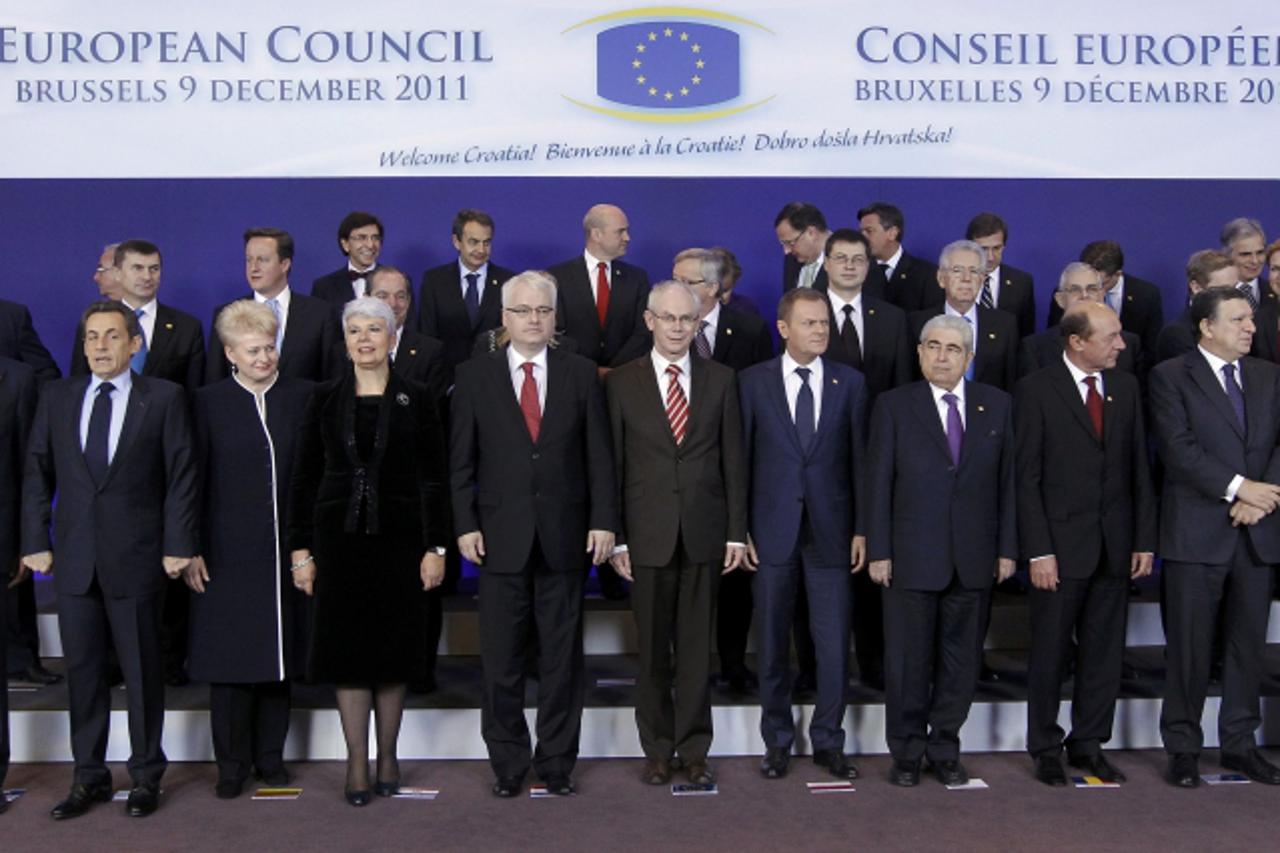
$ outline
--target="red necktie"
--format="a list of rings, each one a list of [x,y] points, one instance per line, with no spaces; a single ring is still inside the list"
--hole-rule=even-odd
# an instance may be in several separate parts
[[[1087,387],[1086,399],[1085,403],[1097,437],[1101,439],[1103,435],[1103,401],[1097,390],[1096,383],[1098,379],[1094,376],[1088,376],[1083,380]]]
[[[598,316],[601,327],[604,328],[609,306],[610,289],[605,262],[600,262],[597,266],[597,290],[596,297]]]
[[[541,414],[537,385],[533,374],[534,362],[526,362],[521,365],[525,373],[520,392],[520,407],[528,430],[532,439],[535,443],[539,437]]]
[[[688,418],[688,402],[679,380],[681,369],[678,365],[670,364],[666,370],[669,380],[666,396],[666,411],[672,433],[677,445],[681,444],[685,438]]]

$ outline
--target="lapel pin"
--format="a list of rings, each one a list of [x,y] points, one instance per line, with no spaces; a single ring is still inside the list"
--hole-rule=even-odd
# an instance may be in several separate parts
[[[174,327],[172,323],[166,323],[164,327],[168,330],[172,330]]]
[[[867,312],[868,316],[876,314],[874,309],[868,309]]]
[[[981,413],[985,412],[985,407],[981,405],[977,405],[977,411]]]
[[[991,340],[995,340],[997,336],[996,335],[995,333],[989,333],[989,339]]]
[[[412,356],[416,356],[417,352],[416,349],[410,349],[409,351],[409,355]]]
[[[410,404],[410,398],[405,392],[401,392],[396,395],[396,400],[399,405],[406,407]]]
[[[839,380],[835,378],[832,379],[832,383],[833,385],[837,385],[839,384]]]
[[[726,335],[730,335],[734,332],[731,328],[727,328],[724,330]]]
[[[1113,397],[1109,394],[1106,398],[1106,399],[1108,403],[1113,402]]]

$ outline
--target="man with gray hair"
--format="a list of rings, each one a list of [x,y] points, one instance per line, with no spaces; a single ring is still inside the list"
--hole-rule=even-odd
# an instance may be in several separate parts
[[[909,318],[914,338],[918,338],[923,327],[933,317],[945,315],[958,318],[969,325],[973,334],[972,358],[965,374],[966,379],[991,385],[1006,391],[1011,389],[1016,377],[1018,348],[1020,337],[1017,320],[1013,315],[996,308],[986,308],[977,303],[987,272],[986,253],[980,245],[970,240],[957,240],[945,246],[940,255],[937,279],[945,297],[943,304],[910,313]]]
[[[119,272],[114,265],[114,256],[118,243],[111,243],[104,246],[98,261],[93,280],[98,290],[100,298],[119,302],[123,297],[124,292],[119,279]]]
[[[613,462],[602,392],[593,361],[548,346],[555,328],[556,285],[546,273],[527,270],[502,285],[503,323],[510,336],[510,345],[458,365],[452,401],[450,460],[455,525],[460,553],[479,568],[479,614],[483,674],[482,729],[496,780],[491,791],[500,798],[516,797],[531,765],[550,793],[563,796],[575,792],[571,774],[577,758],[584,693],[582,634],[582,592],[590,564],[603,565],[610,557],[618,524]],[[532,751],[524,711],[526,650],[536,637],[538,652],[537,747]]]
[[[917,352],[924,380],[881,393],[872,416],[869,445],[867,552],[872,580],[884,586],[886,737],[894,761],[889,780],[898,786],[918,785],[922,759],[927,757],[939,781],[948,786],[965,784],[969,777],[959,759],[959,733],[968,713],[976,685],[983,610],[994,580],[1011,576],[1017,554],[1012,407],[1010,397],[999,389],[963,378],[973,359],[973,327],[961,317],[940,314],[924,323]],[[973,283],[982,281],[982,254],[969,250],[943,254],[942,262],[978,267]]]
[[[1277,299],[1275,294],[1261,283],[1261,272],[1266,260],[1265,248],[1266,244],[1265,232],[1260,222],[1255,219],[1240,217],[1231,220],[1222,227],[1220,234],[1221,247],[1236,266],[1239,276],[1238,290],[1244,294],[1251,307],[1256,311],[1264,302]]]
[[[1105,292],[1102,273],[1090,264],[1080,261],[1074,261],[1066,265],[1061,273],[1053,297],[1054,303],[1064,312],[1075,305],[1085,303],[1102,303]],[[1064,349],[1064,339],[1057,324],[1024,338],[1020,345],[1018,363],[1018,377],[1022,378],[1061,359]],[[1138,375],[1138,366],[1145,363],[1141,338],[1133,332],[1122,330],[1121,335],[1125,346],[1118,354],[1115,369],[1137,375],[1145,381],[1145,371]]]
[[[610,373],[604,380],[614,444],[617,482],[621,485],[621,523],[612,562],[619,574],[633,582],[632,601],[638,630],[639,664],[636,697],[636,716],[645,762],[641,780],[653,786],[668,783],[675,758],[681,761],[692,784],[713,784],[716,777],[706,762],[712,739],[709,679],[712,636],[720,576],[743,568],[747,539],[746,470],[736,378],[731,368],[689,353],[699,316],[699,299],[688,285],[670,280],[652,288],[644,318],[653,335],[652,352]]]

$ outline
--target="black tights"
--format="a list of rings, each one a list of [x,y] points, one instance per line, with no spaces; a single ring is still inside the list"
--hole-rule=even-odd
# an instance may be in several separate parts
[[[348,752],[346,782],[346,789],[352,791],[366,790],[370,788],[368,772],[369,717],[371,709],[374,713],[377,748],[377,780],[392,783],[400,781],[396,749],[406,694],[406,685],[401,684],[380,684],[369,687],[343,686],[336,689],[337,704]]]

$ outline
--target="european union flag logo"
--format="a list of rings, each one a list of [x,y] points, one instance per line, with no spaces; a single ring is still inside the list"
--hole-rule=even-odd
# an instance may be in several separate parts
[[[640,107],[668,109],[706,106],[726,101],[740,95],[739,37],[737,33],[715,25],[669,22],[647,22],[617,26],[603,31],[597,35],[597,92],[600,97],[617,103]]]

